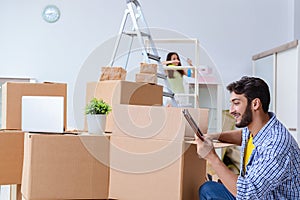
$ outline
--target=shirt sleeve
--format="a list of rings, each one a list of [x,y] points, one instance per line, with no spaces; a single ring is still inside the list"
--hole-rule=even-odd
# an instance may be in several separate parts
[[[288,149],[287,141],[283,141],[275,142],[283,138],[274,138],[270,141],[263,144],[265,145],[257,147],[255,150],[253,158],[248,167],[245,176],[239,176],[237,183],[237,199],[262,199],[262,197],[266,196],[283,181],[288,178],[290,155]]]

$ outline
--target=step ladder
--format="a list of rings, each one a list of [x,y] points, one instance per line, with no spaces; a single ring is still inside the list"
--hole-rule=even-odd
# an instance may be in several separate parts
[[[152,60],[156,62],[158,66],[157,78],[163,79],[164,83],[164,87],[163,94],[164,97],[170,97],[171,101],[173,107],[177,107],[178,105],[175,99],[175,94],[171,91],[167,77],[164,70],[160,59],[161,59],[156,48],[150,32],[150,30],[147,24],[142,11],[140,3],[136,0],[126,0],[127,5],[127,9],[125,11],[121,24],[118,36],[116,41],[111,60],[108,66],[113,66],[115,61],[116,57],[118,51],[122,36],[125,35],[132,37],[129,46],[129,50],[127,56],[126,62],[124,68],[127,69],[127,66],[130,55],[133,42],[134,38],[138,39],[143,57],[143,61],[146,63],[150,63]],[[132,24],[131,30],[127,31],[128,27],[126,27],[128,16],[130,16]],[[146,47],[145,43],[146,39],[149,45]]]

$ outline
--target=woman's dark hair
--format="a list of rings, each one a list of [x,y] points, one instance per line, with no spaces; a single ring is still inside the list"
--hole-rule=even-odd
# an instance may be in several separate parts
[[[179,56],[176,52],[170,52],[167,54],[166,61],[171,61],[171,57],[174,55],[176,55],[178,59],[180,61],[180,57]],[[170,78],[174,78],[173,72],[175,71],[173,70],[168,70],[168,77]],[[184,70],[177,70],[181,75],[182,77],[184,74]],[[182,66],[181,62],[180,62],[178,64],[178,66]],[[171,65],[172,64],[167,64],[167,66]]]
[[[264,112],[267,113],[269,108],[270,100],[270,95],[269,88],[265,81],[259,78],[255,77],[250,77],[244,76],[239,80],[235,82],[229,84],[227,87],[230,93],[233,92],[237,94],[244,94],[250,104],[252,100],[256,98],[260,99],[262,106]]]

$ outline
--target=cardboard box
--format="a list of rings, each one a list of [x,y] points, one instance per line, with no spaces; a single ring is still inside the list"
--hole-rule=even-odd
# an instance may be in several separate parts
[[[2,87],[2,129],[6,129],[21,130],[22,102],[22,96],[60,96],[64,97],[64,128],[66,131],[67,125],[67,85],[63,83],[28,83],[6,82]]]
[[[188,138],[194,138],[194,133],[192,129],[184,117],[182,111],[183,108],[170,107],[152,106],[119,105],[115,105],[112,111],[114,127],[113,128],[113,135],[134,137],[147,139],[172,140],[182,141]],[[208,125],[208,116],[209,110],[201,108],[188,108],[191,115],[203,133],[207,133]]]
[[[142,73],[137,73],[135,79],[136,82],[150,83],[155,84],[157,83],[157,78],[156,74]]]
[[[102,67],[102,72],[100,77],[100,81],[109,80],[125,80],[126,78],[127,71],[121,67]]]
[[[146,200],[161,199],[184,200],[198,200],[198,189],[205,182],[206,168],[206,164],[205,160],[199,158],[196,152],[196,145],[191,144],[186,144],[185,142],[150,139],[145,139],[129,137],[121,137],[112,135],[111,140],[111,162],[110,185],[110,197],[125,200]]]
[[[112,111],[114,111],[115,105],[123,104],[140,105],[157,105],[161,106],[163,102],[163,97],[162,99],[163,92],[163,88],[162,86],[144,83],[140,83],[125,81],[117,81],[110,80],[106,81],[94,82],[87,83],[86,96],[86,102],[88,102],[94,97],[103,99],[105,102],[109,103],[112,107]],[[107,118],[106,128],[106,132],[112,132],[113,126],[113,117],[111,112]],[[87,130],[87,126],[85,122],[85,130]]]
[[[21,184],[22,176],[23,157],[24,141],[24,132],[18,131],[0,131],[0,185],[17,184]]]
[[[23,197],[28,200],[43,199],[107,199],[109,188],[109,137],[103,136],[97,136],[85,135],[81,136],[73,135],[34,134],[33,134],[26,133],[24,145],[24,157],[22,187],[21,189]]]
[[[141,63],[140,64],[140,73],[145,73],[156,74],[157,72],[157,64]]]
[[[198,188],[205,182],[206,172],[206,161],[199,158],[196,149],[196,144],[190,141],[186,142],[184,139],[194,137],[194,133],[182,114],[182,108],[147,106],[125,105],[116,105],[114,111],[115,126],[111,137],[110,152],[110,189],[109,196],[115,198],[125,200],[146,200],[161,199],[184,200],[198,200]],[[208,121],[208,109],[196,109],[190,108],[189,110],[194,119],[197,121],[202,131],[207,133]]]

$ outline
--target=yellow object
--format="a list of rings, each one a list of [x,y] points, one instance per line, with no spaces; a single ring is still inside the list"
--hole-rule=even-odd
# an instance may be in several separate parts
[[[250,136],[251,137],[249,137],[245,151],[244,158],[244,170],[246,173],[246,165],[248,164],[249,160],[250,157],[253,151],[253,150],[255,147],[253,143],[253,137],[251,133]]]

